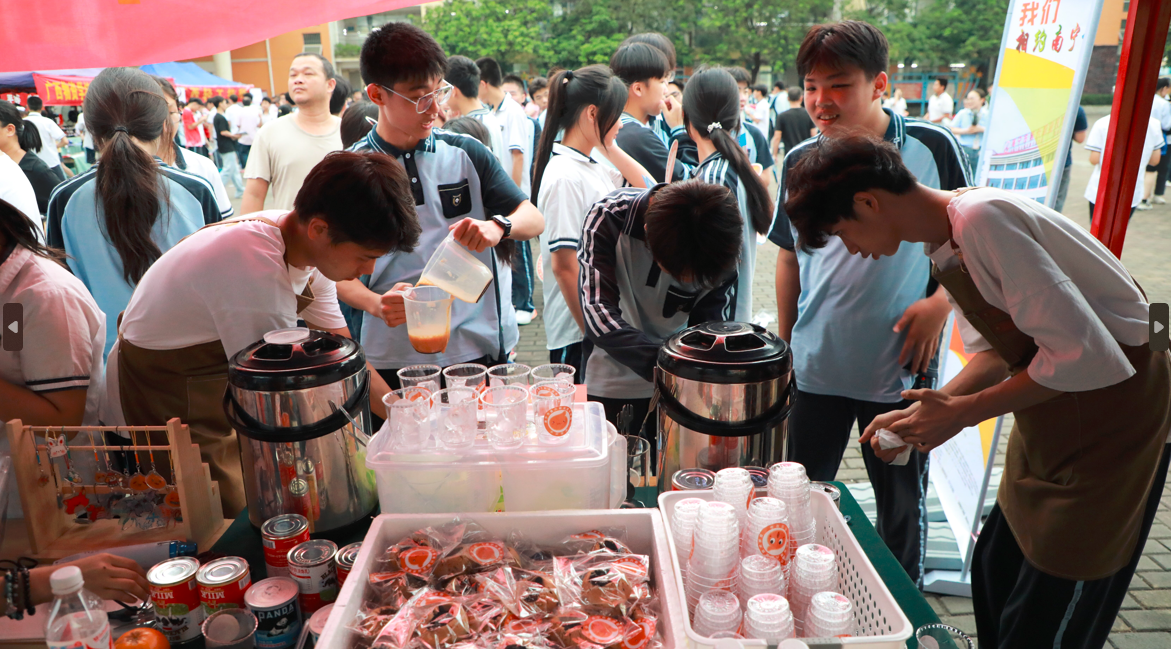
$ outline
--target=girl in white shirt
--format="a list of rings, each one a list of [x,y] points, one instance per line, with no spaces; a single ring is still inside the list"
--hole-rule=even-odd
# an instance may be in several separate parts
[[[792,169],[785,207],[805,246],[818,247],[837,235],[851,253],[874,257],[894,254],[902,242],[922,242],[934,266],[933,276],[948,292],[970,362],[941,390],[906,390],[902,396],[916,404],[875,418],[860,438],[888,463],[909,445],[926,454],[968,427],[1012,411],[1014,418],[998,500],[976,543],[972,576],[976,625],[981,642],[997,646],[1102,647],[1139,561],[1162,494],[1171,453],[1171,358],[1150,347],[1150,304],[1120,261],[1079,225],[1037,202],[993,187],[941,192],[916,183],[892,144],[864,137],[825,141]],[[884,428],[906,444],[877,435]]]
[[[550,79],[547,115],[533,169],[532,195],[545,218],[546,226],[540,237],[545,307],[544,319],[551,362],[566,363],[577,368],[576,380],[581,381],[583,374],[581,345],[584,326],[578,291],[578,246],[586,213],[593,204],[626,182],[635,187],[648,187],[650,174],[618,147],[614,140],[620,127],[619,119],[627,98],[627,86],[604,65],[593,65],[574,71],[561,71]],[[617,172],[593,160],[585,152],[596,150],[606,156]]]

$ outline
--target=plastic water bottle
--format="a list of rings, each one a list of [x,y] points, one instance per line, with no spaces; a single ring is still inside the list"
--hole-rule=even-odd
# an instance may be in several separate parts
[[[112,649],[111,627],[101,599],[85,589],[81,570],[75,566],[68,566],[57,570],[51,575],[50,583],[54,599],[46,627],[46,641],[49,649]]]

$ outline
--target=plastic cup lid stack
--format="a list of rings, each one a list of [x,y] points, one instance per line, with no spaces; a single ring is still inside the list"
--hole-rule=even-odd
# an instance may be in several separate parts
[[[769,496],[754,499],[748,509],[747,520],[742,541],[741,553],[742,557],[764,554],[776,560],[780,559],[782,553],[791,554],[792,550],[788,548],[789,533],[787,507],[783,501]],[[788,555],[783,559],[788,563]],[[784,529],[776,527],[783,524]]]
[[[816,537],[816,522],[813,517],[810,502],[810,482],[803,465],[793,462],[782,462],[773,465],[770,469],[768,488],[769,496],[784,501],[786,505],[793,548],[814,542]],[[795,550],[791,549],[790,556]]]
[[[798,636],[803,632],[803,626],[813,596],[824,591],[835,591],[838,587],[838,568],[836,558],[832,550],[824,546],[813,544],[798,547],[790,574],[789,602],[792,608]]]
[[[678,562],[686,579],[686,571],[688,562],[692,549],[692,537],[697,521],[700,508],[705,501],[698,498],[688,498],[679,501],[676,505],[673,512],[670,526],[676,547]]]
[[[746,520],[748,503],[754,495],[755,488],[749,472],[742,468],[725,468],[716,473],[713,488],[713,499],[727,503],[736,508],[737,516],[742,528]]]
[[[758,594],[749,599],[745,606],[745,611],[743,625],[743,634],[748,638],[768,640],[771,644],[777,641],[794,637],[795,633],[793,616],[788,602],[785,597],[774,594]]]
[[[784,572],[778,562],[770,558],[760,555],[753,555],[743,559],[740,566],[738,592],[742,603],[746,604],[751,597],[760,594],[766,594],[787,595],[787,584]]]
[[[693,543],[688,565],[686,587],[690,608],[694,608],[703,594],[718,590],[734,592],[739,554],[739,526],[735,508],[730,504],[718,501],[705,501],[699,509],[693,536]]]
[[[805,624],[805,637],[835,637],[852,636],[854,632],[853,605],[849,599],[836,592],[825,591],[814,594],[808,609],[808,618]]]
[[[732,633],[739,630],[742,620],[742,614],[739,601],[734,594],[724,591],[715,591],[704,594],[699,600],[693,620],[693,629],[697,634],[707,637],[717,633]]]

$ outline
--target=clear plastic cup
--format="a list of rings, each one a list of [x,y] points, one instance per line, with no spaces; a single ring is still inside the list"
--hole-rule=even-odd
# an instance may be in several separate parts
[[[749,506],[743,538],[742,555],[747,556],[754,554],[764,555],[784,564],[788,563],[790,548],[791,534],[788,524],[787,508],[783,501],[770,497],[761,497],[753,500]]]
[[[573,402],[576,390],[572,384],[556,381],[542,381],[531,388],[530,393],[533,404],[534,422],[538,435],[538,442],[545,445],[559,445],[568,441],[573,418]]]
[[[736,632],[741,625],[742,615],[739,602],[735,595],[727,591],[711,591],[701,596],[696,607],[693,628],[698,635],[708,637],[716,633]]]
[[[526,414],[528,395],[528,388],[516,385],[486,388],[479,399],[487,412],[487,435],[490,443],[494,448],[503,450],[519,448],[527,439],[527,418]]]
[[[403,296],[407,329],[410,342],[415,351],[424,354],[436,354],[444,352],[450,338],[452,296],[446,291],[435,286],[418,286],[394,292]]]
[[[572,365],[562,364],[545,364],[533,368],[531,372],[532,380],[534,384],[544,381],[549,381],[554,380],[573,384],[575,379],[576,370]]]
[[[250,610],[242,608],[227,608],[215,612],[203,621],[201,629],[206,649],[252,649],[254,645],[254,638],[258,623],[257,619]]]
[[[741,601],[746,603],[753,596],[763,594],[787,595],[787,583],[781,565],[774,559],[761,555],[753,555],[741,560],[738,587]]]
[[[428,261],[423,270],[418,285],[423,286],[428,285],[437,287],[466,302],[475,303],[482,298],[493,278],[492,271],[466,248],[455,240],[453,234],[449,234],[441,243]]]
[[[808,611],[805,632],[808,637],[838,637],[854,635],[853,605],[849,599],[838,593],[830,591],[823,591],[814,595],[811,600]]]
[[[432,396],[432,411],[437,415],[437,437],[444,448],[455,450],[467,449],[474,446],[477,430],[477,421],[478,399],[476,391],[470,388],[458,387],[441,390]]]
[[[733,467],[720,470],[716,473],[713,486],[713,496],[714,500],[725,502],[734,506],[742,526],[746,520],[748,505],[755,495],[755,490],[749,472],[742,468]]]
[[[495,366],[488,370],[489,386],[494,387],[504,385],[528,385],[531,369],[528,365],[516,363],[508,363]]]
[[[402,387],[421,387],[428,390],[433,394],[440,390],[440,379],[442,368],[437,365],[413,365],[398,370],[397,375]]]
[[[442,371],[447,388],[460,387],[466,387],[481,391],[486,386],[488,369],[485,365],[470,363],[464,363],[450,366]]]
[[[794,622],[789,602],[783,596],[765,593],[753,596],[746,602],[743,629],[745,635],[750,638],[774,641],[794,637]]]
[[[419,452],[428,444],[431,430],[431,394],[427,389],[419,387],[409,387],[389,392],[382,398],[387,414],[387,430],[390,435],[391,448],[403,452]]]
[[[677,502],[672,513],[670,521],[671,532],[674,537],[679,565],[686,571],[686,564],[692,550],[692,536],[698,519],[699,511],[705,501],[697,498],[686,498]]]

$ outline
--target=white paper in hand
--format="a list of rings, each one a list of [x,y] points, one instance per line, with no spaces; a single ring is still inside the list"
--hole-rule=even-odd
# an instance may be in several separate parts
[[[890,464],[894,466],[906,466],[913,448],[905,443],[900,436],[886,429],[879,429],[876,433],[879,443],[880,448],[884,450],[888,450],[906,446],[905,450],[899,454]]]

